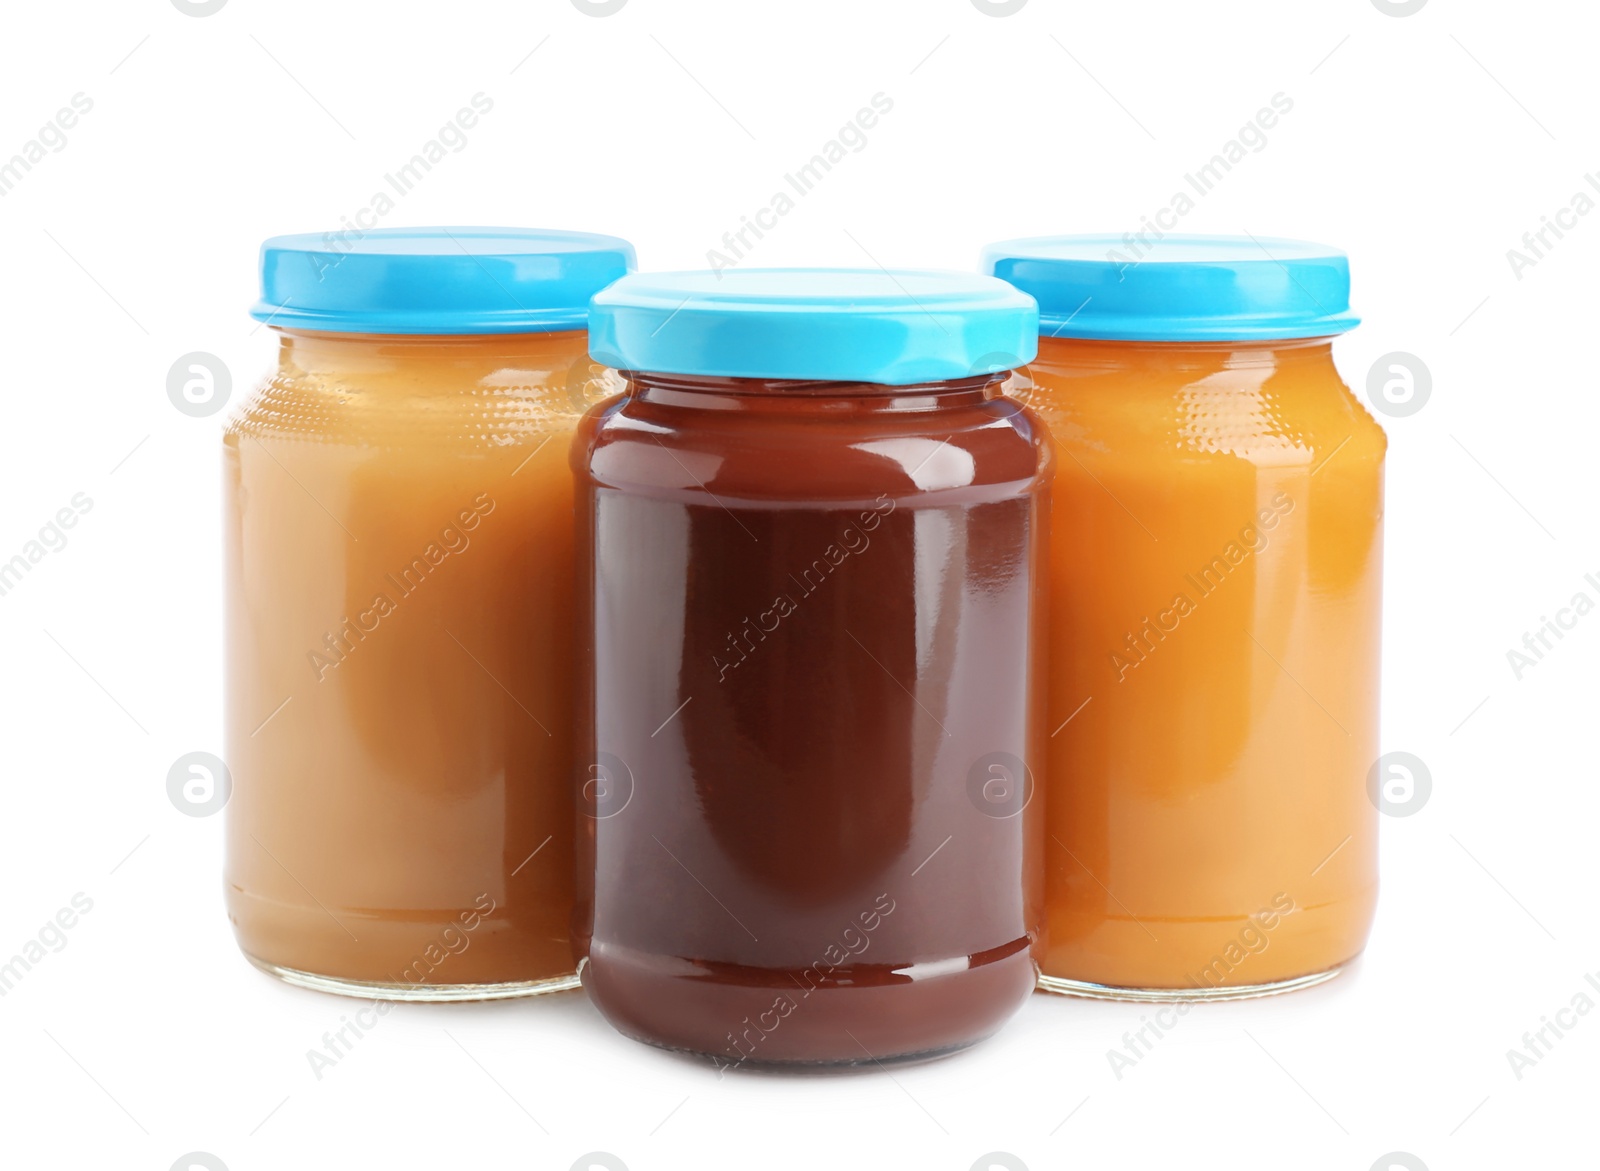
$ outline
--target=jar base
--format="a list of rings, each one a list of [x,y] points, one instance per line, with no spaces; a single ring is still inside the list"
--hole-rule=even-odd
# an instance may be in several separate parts
[[[662,1051],[688,1058],[711,1061],[718,1071],[741,1070],[753,1073],[788,1073],[821,1075],[831,1073],[847,1074],[855,1070],[875,1068],[892,1069],[931,1063],[971,1048],[989,1039],[992,1033],[940,1048],[879,1057],[869,1055],[823,1059],[783,1059],[773,1060],[746,1058],[731,1062],[703,1050],[672,1045],[620,1028],[618,1032],[629,1039]]]
[[[1039,976],[1038,989],[1045,992],[1091,999],[1131,1002],[1220,1002],[1267,997],[1311,987],[1331,980],[1345,970],[1342,964],[1323,971],[1279,981],[1261,984],[1198,988],[1139,988],[1111,986],[1045,975]]]
[[[720,1070],[748,1067],[824,1070],[926,1061],[964,1049],[994,1034],[1022,1005],[1038,980],[1027,937],[1022,937],[975,965],[967,955],[942,974],[911,981],[890,965],[853,970],[850,981],[812,982],[815,971],[719,965],[648,954],[615,944],[593,944],[582,968],[584,987],[601,1014],[623,1035],[661,1049],[710,1058]]]
[[[251,965],[291,985],[315,991],[364,999],[418,1003],[446,1003],[501,1000],[535,996],[578,989],[581,985],[578,975],[574,973],[539,980],[481,983],[432,985],[352,980],[313,973],[277,965],[244,952]]]

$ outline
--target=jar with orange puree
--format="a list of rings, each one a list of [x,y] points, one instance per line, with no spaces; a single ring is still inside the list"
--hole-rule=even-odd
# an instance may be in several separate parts
[[[579,416],[603,395],[607,373],[591,367],[585,325],[589,296],[632,268],[632,247],[613,237],[514,228],[373,230],[357,238],[294,236],[271,239],[262,248],[262,297],[253,314],[278,333],[277,363],[224,434],[227,612],[228,909],[241,947],[255,965],[293,984],[389,1000],[487,999],[577,987],[569,940],[574,888],[573,681],[576,676],[572,484],[566,453]]]
[[[1277,239],[1168,236],[1132,256],[1120,238],[1085,236],[1008,241],[985,249],[985,269],[1035,296],[1041,307],[1039,359],[1012,386],[1049,424],[1057,457],[1050,548],[1046,913],[1041,986],[1052,991],[1129,999],[1236,998],[1306,986],[1333,976],[1364,947],[1377,897],[1377,813],[1365,785],[1377,752],[1384,433],[1340,380],[1330,340],[1353,327],[1346,256],[1331,247]]]

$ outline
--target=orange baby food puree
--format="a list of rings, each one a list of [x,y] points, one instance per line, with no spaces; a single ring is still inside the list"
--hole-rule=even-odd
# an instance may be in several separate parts
[[[573,896],[572,681],[574,672],[572,486],[566,455],[573,427],[592,396],[586,378],[569,390],[569,370],[588,371],[583,331],[454,337],[377,337],[284,331],[279,371],[249,402],[225,436],[229,597],[228,757],[235,784],[229,808],[228,906],[240,944],[251,960],[288,979],[340,991],[420,998],[504,995],[575,983],[568,939]]]
[[[1047,933],[1042,955],[1043,986],[1061,991],[1227,995],[1308,982],[1336,970],[1364,947],[1377,895],[1377,815],[1364,784],[1377,752],[1383,433],[1339,378],[1326,337],[1248,342],[1154,342],[1043,338],[1031,382],[1016,388],[1049,424],[1058,453],[1051,540],[1050,713],[1047,761]]]

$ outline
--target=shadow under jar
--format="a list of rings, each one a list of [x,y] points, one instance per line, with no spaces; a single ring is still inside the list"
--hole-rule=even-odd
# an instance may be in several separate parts
[[[227,756],[235,787],[228,807],[227,906],[240,945],[252,963],[293,984],[353,995],[402,1000],[467,1000],[526,995],[577,986],[569,938],[573,896],[572,683],[574,675],[572,487],[566,452],[577,418],[604,393],[586,349],[587,297],[632,266],[632,249],[619,239],[564,233],[459,228],[374,231],[331,252],[323,237],[279,237],[263,246],[263,299],[254,312],[281,335],[277,371],[247,399],[225,434],[227,633]]]
[[[1367,782],[1377,756],[1384,434],[1334,368],[1331,337],[1352,328],[1347,258],[1335,248],[1281,239],[1167,236],[1128,264],[1106,258],[1122,241],[1099,236],[1007,241],[986,250],[989,269],[1039,298],[1043,330],[1038,357],[1014,388],[1047,422],[1059,460],[1053,500],[1048,650],[1051,727],[1045,798],[1049,834],[1042,988],[1076,995],[1137,1000],[1234,999],[1298,989],[1331,978],[1364,947],[1377,900],[1377,813]]]
[[[1032,947],[1041,891],[1040,840],[1026,761],[1037,751],[1035,648],[1050,460],[1036,419],[1000,392],[1005,370],[1032,354],[1033,302],[991,279],[958,274],[750,271],[629,277],[599,296],[591,312],[592,353],[628,368],[628,391],[588,414],[572,451],[578,487],[581,638],[594,674],[581,706],[583,871],[593,877],[577,931],[585,988],[622,1032],[658,1046],[711,1055],[719,1065],[868,1062],[951,1052],[989,1035],[1020,1006],[1037,979]]]

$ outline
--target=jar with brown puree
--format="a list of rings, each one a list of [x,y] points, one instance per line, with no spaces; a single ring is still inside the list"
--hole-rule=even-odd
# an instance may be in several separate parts
[[[581,889],[576,936],[586,989],[621,1031],[656,1045],[710,1055],[719,1064],[864,1063],[957,1050],[994,1032],[1035,987],[1033,946],[1042,893],[1042,829],[1030,799],[1043,683],[1036,659],[1050,457],[1037,419],[1000,391],[1008,370],[1033,356],[1037,327],[1033,299],[989,277],[828,269],[632,275],[597,296],[590,312],[591,354],[626,371],[627,391],[588,413],[572,450],[577,479],[580,659],[591,666],[579,703]]]

